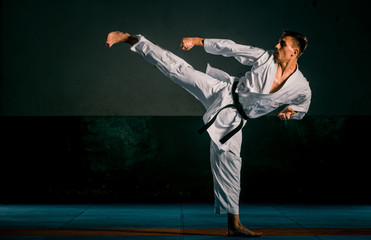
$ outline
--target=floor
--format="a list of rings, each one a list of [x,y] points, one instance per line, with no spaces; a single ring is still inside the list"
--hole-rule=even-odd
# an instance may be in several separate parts
[[[222,239],[229,239],[225,236],[226,230],[226,216],[213,214],[213,206],[206,204],[113,204],[49,205],[5,205],[0,205],[0,239],[47,239],[57,240],[66,239],[70,240],[79,239],[131,239],[135,240],[150,239],[187,239],[191,240]],[[293,239],[302,240],[360,240],[371,239],[371,205],[325,205],[243,204],[240,207],[240,217],[243,224],[251,229],[262,231],[263,235],[259,239],[289,240]]]

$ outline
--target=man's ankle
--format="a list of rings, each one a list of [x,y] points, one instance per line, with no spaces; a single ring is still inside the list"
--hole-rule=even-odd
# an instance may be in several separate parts
[[[228,228],[232,230],[235,230],[240,228],[241,226],[240,220],[239,219],[239,215],[229,214],[228,215]]]

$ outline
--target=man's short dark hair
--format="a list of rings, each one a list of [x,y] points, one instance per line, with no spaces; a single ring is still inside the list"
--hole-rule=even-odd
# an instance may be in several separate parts
[[[304,52],[308,45],[308,41],[307,37],[297,32],[296,32],[289,30],[283,30],[283,32],[281,38],[287,37],[288,36],[293,37],[296,41],[296,43],[299,48],[300,52],[298,56],[300,56]]]

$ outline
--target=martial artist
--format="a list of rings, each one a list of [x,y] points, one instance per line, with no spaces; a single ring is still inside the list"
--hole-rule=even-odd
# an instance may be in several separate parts
[[[182,50],[189,50],[195,46],[203,46],[207,53],[229,57],[233,57],[241,63],[253,67],[245,75],[239,78],[231,76],[224,72],[208,65],[205,73],[196,70],[186,62],[172,53],[154,44],[141,35],[133,35],[116,31],[107,35],[106,43],[108,47],[121,42],[131,44],[131,50],[140,54],[144,59],[153,64],[165,75],[188,91],[204,105],[206,112],[203,117],[205,125],[199,132],[207,131],[211,138],[210,159],[214,185],[214,209],[216,214],[228,214],[228,236],[241,236],[254,237],[262,235],[246,228],[240,223],[239,214],[240,181],[241,159],[240,154],[242,139],[242,129],[248,118],[256,118],[266,114],[283,105],[288,105],[277,115],[281,120],[296,119],[302,119],[309,108],[311,97],[311,92],[308,82],[299,70],[297,61],[307,47],[307,38],[296,32],[285,30],[274,50],[267,51],[256,47],[238,44],[230,40],[192,37],[182,39],[181,46]]]

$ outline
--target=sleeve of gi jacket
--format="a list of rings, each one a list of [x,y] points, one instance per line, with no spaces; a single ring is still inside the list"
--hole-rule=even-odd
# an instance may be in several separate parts
[[[237,59],[241,63],[245,65],[251,66],[255,65],[258,61],[267,51],[262,49],[246,45],[236,44],[233,40],[219,39],[204,39],[204,47],[206,52],[212,54],[217,55],[221,55],[227,57],[233,57]]]

